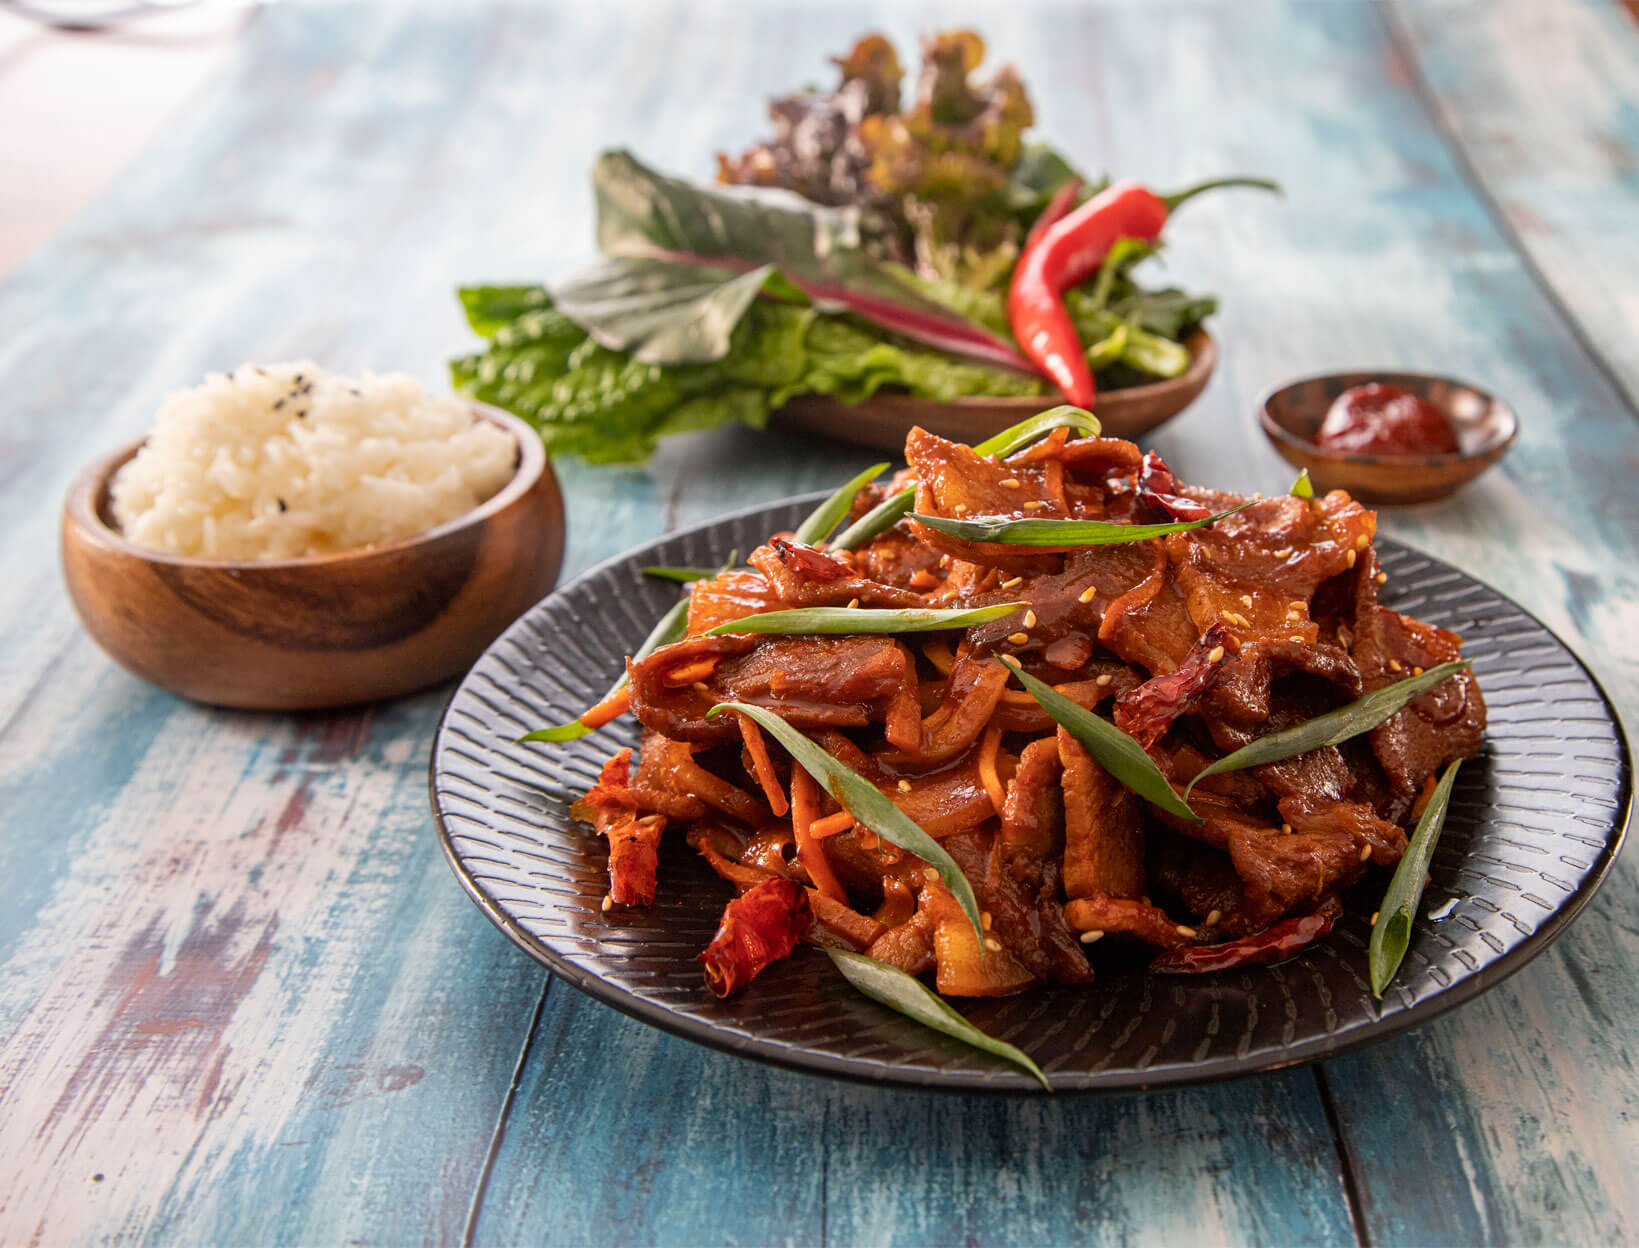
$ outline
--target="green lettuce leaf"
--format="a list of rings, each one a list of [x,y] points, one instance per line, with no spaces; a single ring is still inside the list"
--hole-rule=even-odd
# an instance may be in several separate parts
[[[729,334],[725,353],[713,362],[655,365],[597,342],[553,306],[535,297],[514,297],[530,310],[492,331],[487,350],[451,361],[451,381],[458,391],[510,410],[534,423],[550,454],[571,453],[596,463],[635,462],[649,457],[661,437],[737,423],[761,429],[773,409],[800,393],[822,393],[856,403],[888,385],[922,397],[944,399],[981,394],[1031,394],[1040,390],[1036,380],[886,338],[878,330],[795,303],[753,299]],[[483,297],[462,294],[466,307],[480,307]]]
[[[824,312],[848,310],[895,333],[941,349],[1032,375],[1035,371],[1007,339],[918,294],[893,277],[864,246],[861,212],[857,206],[833,207],[814,203],[788,191],[766,188],[708,186],[664,175],[642,164],[627,151],[604,152],[593,168],[593,181],[598,211],[598,246],[606,257],[704,267],[721,283],[725,268],[743,272],[770,266]],[[701,354],[667,355],[657,345],[645,358],[656,363],[699,362]],[[590,322],[582,322],[612,346],[616,343]],[[565,303],[564,311],[579,320],[579,313]],[[655,281],[667,270],[649,269]]]
[[[848,403],[862,402],[886,386],[901,388],[918,397],[944,401],[980,395],[1003,396],[1041,394],[1043,386],[1037,379],[960,360],[954,357],[887,340],[877,333],[839,318],[817,318],[806,336],[807,366],[798,382],[775,394],[775,406],[800,393],[826,394]]]
[[[480,336],[490,338],[503,326],[532,311],[551,307],[552,301],[544,287],[537,285],[511,285],[507,286],[480,286],[461,288],[458,293],[470,326]]]
[[[745,272],[718,266],[686,265],[654,258],[616,257],[554,285],[553,295],[557,308],[607,348],[628,353],[644,364],[706,363],[722,359],[729,352],[733,333],[774,272],[768,264]]]

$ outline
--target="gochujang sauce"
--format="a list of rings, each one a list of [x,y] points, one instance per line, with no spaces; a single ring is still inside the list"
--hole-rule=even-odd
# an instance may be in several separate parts
[[[1456,435],[1445,413],[1434,403],[1394,385],[1374,382],[1352,387],[1335,398],[1314,441],[1325,449],[1350,453],[1395,456],[1409,456],[1454,453],[1460,450]]]

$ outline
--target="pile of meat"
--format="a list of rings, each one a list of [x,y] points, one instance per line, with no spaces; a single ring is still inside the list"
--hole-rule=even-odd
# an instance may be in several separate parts
[[[1480,748],[1485,702],[1467,671],[1419,697],[1371,733],[1282,762],[1206,778],[1190,796],[1199,824],[1156,810],[1120,784],[1011,679],[1002,654],[1136,738],[1179,791],[1211,760],[1458,655],[1459,637],[1380,606],[1374,513],[1337,491],[1321,499],[1267,498],[1207,527],[1131,543],[1055,550],[959,541],[907,518],[862,548],[835,552],[776,535],[740,569],[694,585],[687,637],[629,666],[631,709],[644,728],[636,759],[622,749],[575,811],[609,838],[610,906],[644,906],[654,899],[657,843],[673,827],[740,893],[704,960],[712,988],[728,993],[803,939],[853,949],[917,975],[932,971],[940,993],[981,996],[1093,979],[1091,956],[1118,945],[1154,947],[1158,969],[1201,970],[1285,956],[1330,930],[1339,894],[1372,867],[1393,867],[1406,849],[1406,828],[1439,767]],[[906,444],[907,471],[855,500],[856,517],[894,491],[915,485],[917,513],[960,519],[1084,518],[1139,524],[1203,518],[1249,500],[1179,483],[1163,461],[1123,440],[1053,435],[1002,462],[916,429]],[[957,861],[980,901],[985,949],[936,871],[853,821],[744,716],[706,714],[727,700],[768,708],[875,784]],[[752,613],[796,607],[969,607],[1012,602],[1028,607],[964,633],[804,637],[700,634]]]

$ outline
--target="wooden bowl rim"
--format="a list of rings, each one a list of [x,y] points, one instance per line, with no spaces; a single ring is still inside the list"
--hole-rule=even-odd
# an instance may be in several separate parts
[[[555,477],[542,442],[531,425],[512,414],[476,400],[463,399],[477,417],[498,425],[512,435],[518,447],[518,462],[513,477],[500,490],[473,509],[431,529],[392,542],[325,554],[266,560],[224,560],[179,555],[139,546],[103,519],[99,504],[114,474],[146,444],[146,436],[92,462],[79,474],[70,489],[64,510],[83,538],[126,557],[152,564],[192,569],[260,571],[323,570],[357,566],[378,557],[392,557],[420,545],[430,545],[466,527],[486,521],[520,500],[545,476]]]
[[[1290,379],[1265,391],[1258,403],[1259,420],[1264,433],[1273,442],[1288,447],[1316,463],[1344,466],[1400,468],[1412,463],[1434,468],[1454,467],[1495,460],[1511,446],[1519,434],[1520,422],[1513,404],[1486,389],[1452,376],[1410,370],[1357,368],[1331,370]],[[1335,451],[1300,437],[1278,421],[1269,409],[1277,396],[1301,386],[1356,377],[1425,386],[1436,382],[1480,395],[1503,416],[1500,433],[1476,450],[1432,454],[1386,455]]]

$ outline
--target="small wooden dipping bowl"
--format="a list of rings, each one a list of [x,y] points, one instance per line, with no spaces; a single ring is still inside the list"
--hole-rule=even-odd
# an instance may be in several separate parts
[[[1359,500],[1378,505],[1423,503],[1445,498],[1475,478],[1500,459],[1518,435],[1518,418],[1509,404],[1482,390],[1454,379],[1419,373],[1366,370],[1307,377],[1270,391],[1260,403],[1260,421],[1265,434],[1288,463],[1307,470],[1317,490],[1344,489]],[[1390,456],[1340,452],[1316,445],[1314,439],[1333,401],[1345,390],[1370,382],[1388,383],[1430,401],[1448,416],[1460,449],[1455,453]]]
[[[500,632],[555,585],[566,531],[560,489],[538,436],[522,420],[484,405],[472,404],[476,415],[500,425],[515,437],[519,449],[515,477],[494,496],[461,517],[424,533],[385,545],[329,555],[270,561],[219,561],[176,556],[135,546],[121,535],[111,517],[110,480],[143,444],[137,442],[89,466],[71,488],[62,514],[62,559],[69,592],[84,626],[96,642],[124,668],[170,691],[200,702],[236,708],[282,710],[336,707],[410,693],[462,673]]]
[[[907,433],[917,425],[941,437],[970,444],[980,442],[1064,400],[1052,395],[1017,397],[976,397],[944,401],[882,393],[855,405],[822,395],[799,395],[774,414],[784,427],[902,453]],[[1134,440],[1149,433],[1184,410],[1200,396],[1211,377],[1219,355],[1216,340],[1204,329],[1196,328],[1183,342],[1191,357],[1190,367],[1177,378],[1099,393],[1093,409],[1105,436]]]

